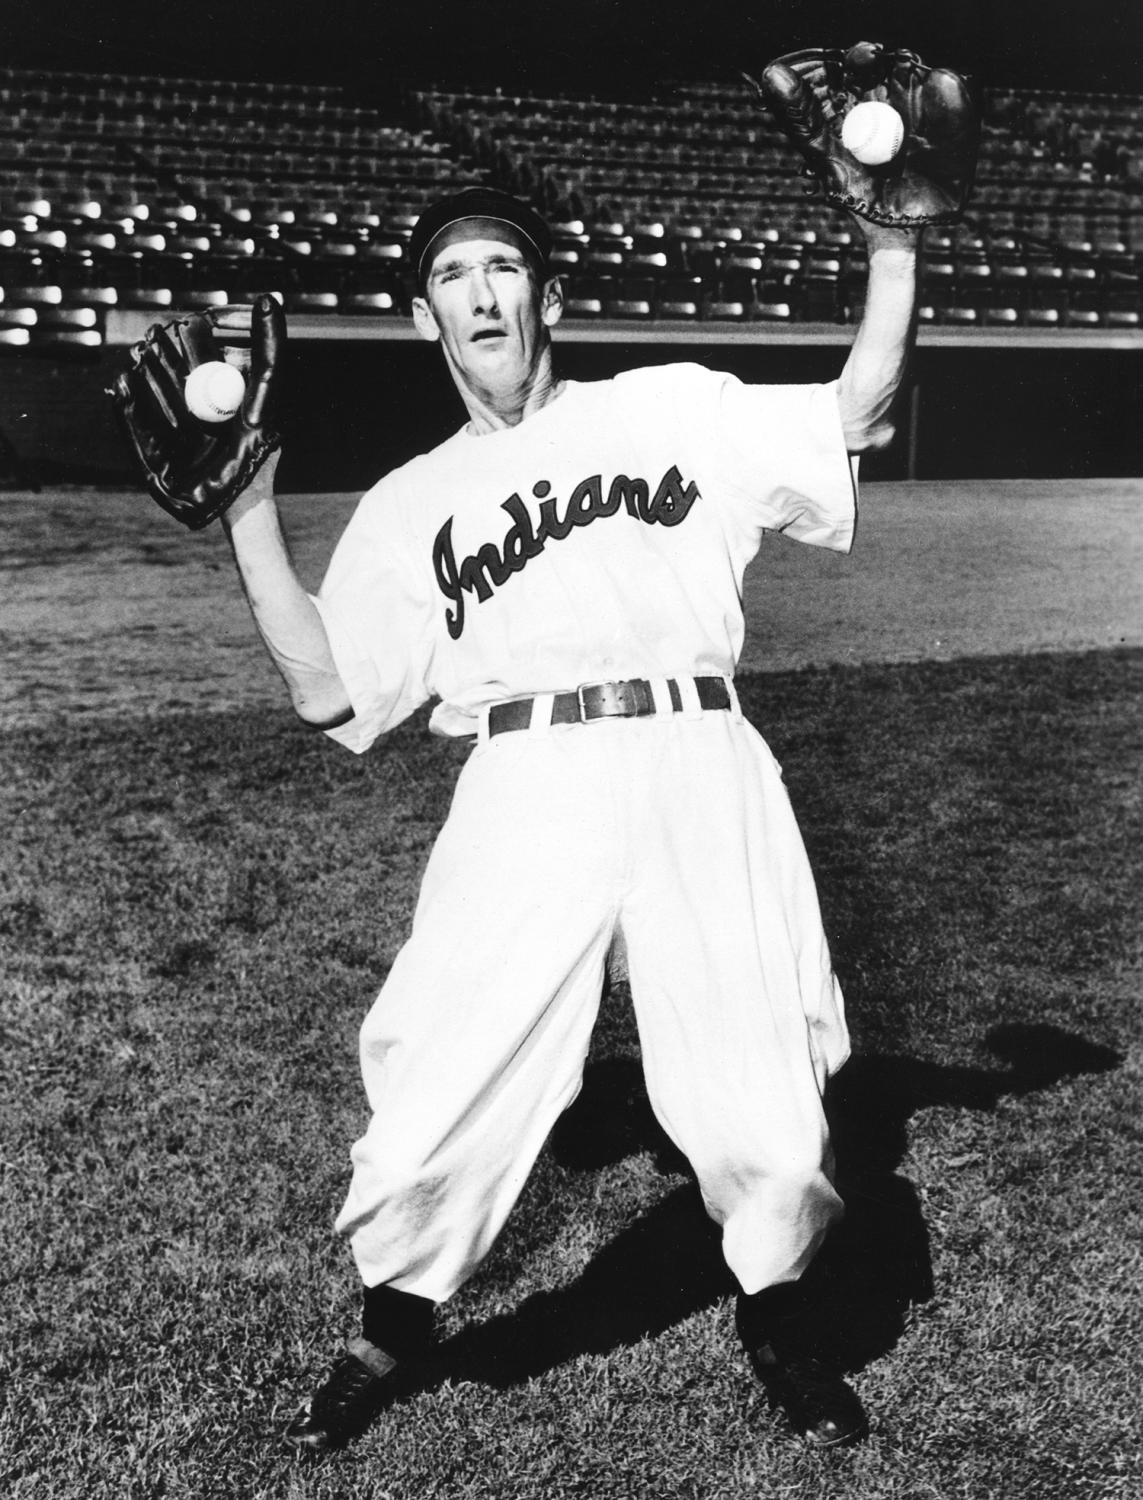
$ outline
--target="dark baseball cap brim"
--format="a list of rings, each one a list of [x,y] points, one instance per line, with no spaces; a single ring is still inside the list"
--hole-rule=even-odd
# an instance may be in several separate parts
[[[412,231],[408,247],[408,257],[419,281],[423,282],[429,253],[443,232],[466,219],[477,219],[509,225],[523,242],[522,248],[532,248],[540,270],[546,265],[552,244],[551,230],[541,216],[530,206],[494,188],[474,187],[448,196],[432,204],[421,214]]]

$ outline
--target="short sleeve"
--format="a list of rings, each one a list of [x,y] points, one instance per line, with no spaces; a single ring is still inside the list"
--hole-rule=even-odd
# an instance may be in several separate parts
[[[799,541],[840,551],[850,551],[855,533],[857,459],[848,455],[837,403],[837,384],[753,385],[722,374],[709,416],[716,437],[711,459],[719,491],[756,549],[765,530],[779,531]]]
[[[336,666],[353,706],[354,719],[325,733],[356,753],[363,753],[381,735],[407,718],[430,697],[427,681],[431,664],[433,632],[424,569],[417,564],[396,496],[382,483],[363,497],[337,545],[314,602],[323,620]]]

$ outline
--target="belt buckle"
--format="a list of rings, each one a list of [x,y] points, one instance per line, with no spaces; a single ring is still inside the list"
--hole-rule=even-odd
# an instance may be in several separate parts
[[[654,712],[654,703],[648,684],[640,679],[583,684],[576,688],[576,693],[580,722],[585,723],[606,717],[636,717]],[[590,708],[584,694],[594,694],[599,695]]]

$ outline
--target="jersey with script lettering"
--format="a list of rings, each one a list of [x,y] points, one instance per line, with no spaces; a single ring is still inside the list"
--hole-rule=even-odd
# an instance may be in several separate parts
[[[487,704],[608,680],[732,674],[744,639],[742,576],[767,530],[841,551],[851,547],[855,517],[854,475],[841,428],[834,385],[755,386],[691,363],[634,370],[600,382],[568,382],[554,400],[516,426],[475,437],[465,427],[441,445],[389,474],[364,496],[336,548],[316,601],[356,716],[329,734],[359,753],[429,699],[437,698],[431,728],[446,735],[472,735]]]

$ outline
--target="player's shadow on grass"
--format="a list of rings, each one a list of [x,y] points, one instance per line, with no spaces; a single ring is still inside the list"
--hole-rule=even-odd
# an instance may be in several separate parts
[[[988,1111],[1002,1098],[1023,1095],[1075,1075],[1108,1071],[1122,1060],[1116,1052],[1050,1026],[1007,1025],[991,1029],[985,1041],[1004,1068],[952,1067],[903,1056],[854,1057],[831,1086],[828,1106],[847,1216],[823,1254],[825,1273],[816,1324],[818,1337],[848,1370],[857,1370],[892,1347],[902,1331],[905,1310],[934,1294],[928,1236],[916,1190],[897,1170],[905,1152],[907,1123],[919,1110],[939,1106]],[[442,1373],[499,1386],[514,1385],[584,1353],[603,1353],[657,1334],[733,1293],[734,1285],[720,1254],[718,1232],[702,1210],[696,1187],[690,1181],[674,1189],[646,1215],[601,1250],[578,1279],[563,1287],[529,1297],[513,1312],[464,1330],[440,1347]],[[653,1119],[636,1058],[617,1058],[590,1064],[581,1096],[559,1123],[550,1147],[563,1166],[591,1170],[641,1150],[653,1151],[665,1171],[682,1172],[686,1166]]]

